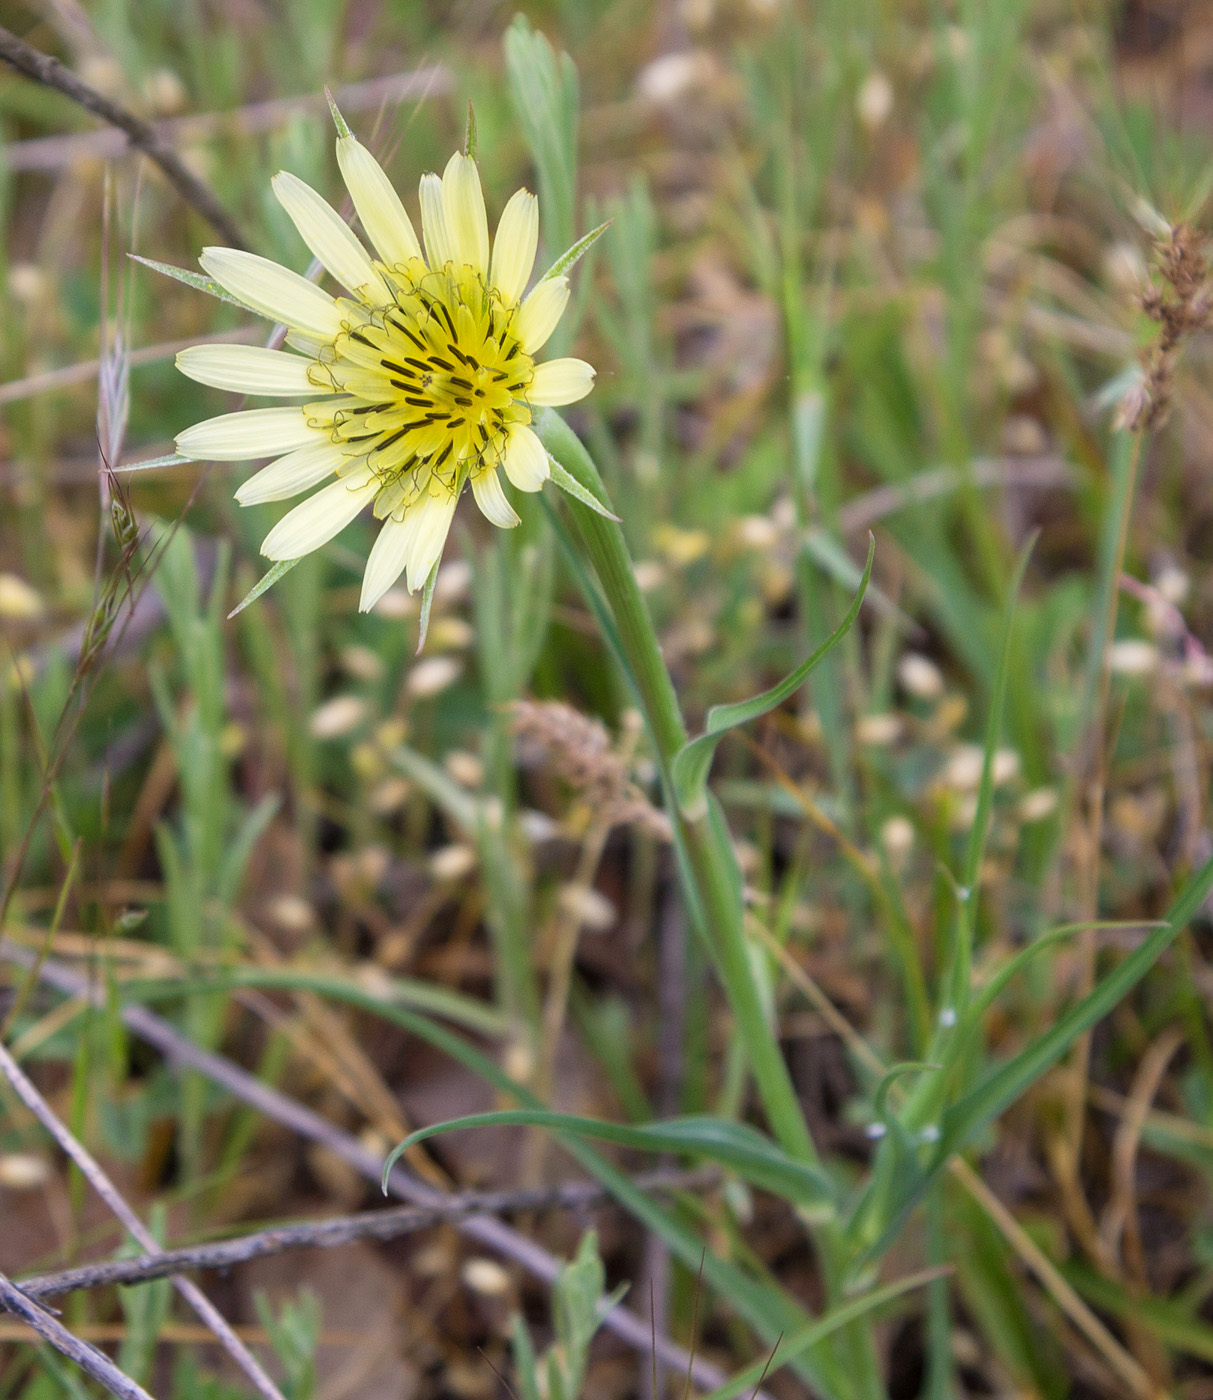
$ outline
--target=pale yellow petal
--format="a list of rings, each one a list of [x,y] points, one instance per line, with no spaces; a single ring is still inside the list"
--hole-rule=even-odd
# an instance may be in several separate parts
[[[512,528],[520,524],[520,519],[506,498],[495,468],[489,467],[472,476],[471,483],[474,499],[482,514],[492,523],[501,528]]]
[[[503,459],[503,464],[507,477],[516,488],[525,492],[537,492],[550,475],[550,467],[546,451],[536,434],[528,427],[516,424],[510,431]]]
[[[337,154],[340,169],[364,229],[385,264],[401,264],[422,256],[421,247],[408,214],[386,174],[369,150],[352,136],[337,140]]]
[[[445,223],[453,261],[470,266],[483,277],[487,276],[489,265],[489,242],[486,210],[476,162],[469,156],[457,152],[450,158],[442,178],[442,198]]]
[[[319,359],[331,342],[331,338],[323,338],[298,330],[289,330],[285,338],[285,343],[292,348],[297,350],[312,360]]]
[[[214,417],[185,430],[176,437],[177,450],[183,455],[198,460],[233,461],[272,456],[296,450],[314,443],[317,435],[301,408],[286,407],[243,411]]]
[[[493,245],[490,283],[497,288],[506,304],[511,305],[520,298],[531,275],[538,243],[538,199],[525,189],[516,192],[507,204],[499,222]]]
[[[568,303],[570,293],[568,277],[560,276],[542,280],[532,291],[523,303],[512,327],[526,354],[533,355],[546,343],[559,321]]]
[[[319,548],[340,533],[372,499],[379,486],[378,479],[364,466],[355,472],[324,487],[288,513],[268,534],[261,547],[261,553],[274,561],[298,558]]]
[[[176,366],[186,376],[198,382],[214,387],[252,395],[314,395],[317,386],[308,379],[309,361],[299,356],[257,346],[241,345],[202,345],[187,348],[176,355]]]
[[[242,483],[235,493],[235,500],[243,506],[288,499],[320,483],[348,460],[344,452],[327,437],[317,436],[317,441],[277,459]]]
[[[334,298],[308,280],[270,260],[242,250],[209,247],[204,249],[199,261],[204,271],[222,287],[249,308],[289,327],[312,333],[328,342],[341,330],[341,317]]]
[[[359,606],[361,612],[370,611],[396,581],[406,567],[409,543],[413,532],[405,522],[388,518],[380,530],[370,551],[365,569]]]
[[[443,550],[456,505],[456,496],[443,491],[440,495],[425,494],[407,511],[404,524],[411,529],[407,553],[407,587],[411,592],[424,585]]]
[[[434,173],[428,173],[422,176],[419,187],[419,193],[426,257],[431,268],[439,269],[453,259],[452,247],[444,211],[442,179]]]
[[[586,361],[570,357],[552,360],[535,366],[526,394],[528,401],[535,406],[558,406],[573,403],[585,397],[593,388],[596,372]]]
[[[344,286],[371,304],[381,305],[390,300],[385,283],[375,270],[365,249],[342,219],[320,195],[303,181],[289,172],[280,172],[272,181],[274,193],[292,220],[308,247],[326,269]]]

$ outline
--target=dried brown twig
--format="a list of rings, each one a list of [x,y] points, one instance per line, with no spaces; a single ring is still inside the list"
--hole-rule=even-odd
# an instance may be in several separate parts
[[[128,1232],[150,1256],[163,1253],[159,1244],[130,1207],[86,1148],[72,1135],[5,1047],[0,1042],[0,1069],[19,1097],[77,1166],[96,1192]],[[264,1400],[285,1400],[278,1388],[211,1302],[192,1281],[179,1276],[173,1278],[174,1286],[253,1384]]]
[[[102,1352],[73,1335],[53,1316],[30,1299],[4,1275],[0,1273],[0,1306],[25,1323],[53,1347],[71,1360],[121,1400],[153,1400],[146,1391],[122,1371]]]
[[[314,112],[327,116],[327,100],[321,92],[271,98],[222,111],[194,113],[157,122],[154,129],[166,145],[175,147],[219,136],[246,136],[274,128],[296,114]],[[122,155],[126,142],[122,131],[105,129],[32,138],[10,143],[5,150],[6,164],[11,172],[58,169],[76,159],[105,159]],[[336,103],[344,115],[373,111],[396,102],[449,94],[454,84],[450,70],[439,63],[411,70],[341,85],[333,90]]]
[[[62,93],[96,116],[125,133],[131,145],[145,154],[159,167],[175,190],[233,247],[245,248],[247,244],[238,226],[208,186],[189,170],[178,155],[163,139],[153,125],[90,86],[52,57],[29,45],[6,28],[0,27],[0,58],[30,78]]]
[[[361,1240],[387,1241],[422,1229],[479,1215],[525,1212],[554,1208],[584,1208],[609,1199],[609,1191],[594,1182],[578,1182],[518,1191],[461,1193],[433,1206],[406,1206],[275,1227],[235,1238],[165,1251],[161,1254],[100,1262],[20,1281],[19,1288],[29,1298],[45,1298],[77,1290],[117,1284],[126,1286],[156,1280],[185,1270],[226,1269],[242,1262],[299,1249],[335,1247]],[[657,1171],[636,1176],[631,1183],[642,1190],[700,1190],[718,1180],[719,1174],[710,1168],[680,1171]]]

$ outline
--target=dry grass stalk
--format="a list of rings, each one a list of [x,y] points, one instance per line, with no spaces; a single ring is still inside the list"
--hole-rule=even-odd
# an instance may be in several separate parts
[[[1174,225],[1155,247],[1163,286],[1153,286],[1141,296],[1142,311],[1161,326],[1161,334],[1143,355],[1143,377],[1121,401],[1116,424],[1131,431],[1146,431],[1160,426],[1169,415],[1174,389],[1174,376],[1184,340],[1209,326],[1213,313],[1213,292],[1209,285],[1210,272],[1204,241],[1197,231],[1182,223]]]
[[[553,769],[608,826],[632,824],[665,841],[671,836],[668,819],[656,809],[634,781],[630,762],[617,750],[605,725],[562,702],[518,701],[509,706],[514,734],[539,749]]]

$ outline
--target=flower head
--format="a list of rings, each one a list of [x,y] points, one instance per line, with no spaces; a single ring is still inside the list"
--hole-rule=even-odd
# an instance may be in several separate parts
[[[503,529],[519,523],[499,480],[498,467],[519,491],[538,491],[549,475],[549,456],[530,425],[534,408],[572,403],[590,392],[593,367],[575,358],[535,362],[569,301],[568,277],[551,273],[524,296],[538,245],[538,199],[523,189],[504,208],[491,246],[476,160],[468,154],[453,154],[442,176],[426,173],[419,184],[424,251],[404,206],[378,163],[338,119],[337,155],[342,174],[375,257],[320,195],[289,172],[275,176],[273,190],[317,260],[346,291],[336,296],[268,259],[229,248],[206,248],[199,262],[210,279],[236,302],[287,327],[285,351],[241,345],[192,346],[176,358],[182,373],[213,387],[304,402],[221,415],[186,429],[176,439],[179,454],[201,460],[275,459],[236,490],[241,505],[288,499],[321,486],[274,525],[261,547],[271,561],[293,560],[327,543],[367,505],[382,523],[366,565],[360,607],[368,611],[403,573],[410,591],[425,583],[441,555],[458,498],[468,482],[484,516]]]

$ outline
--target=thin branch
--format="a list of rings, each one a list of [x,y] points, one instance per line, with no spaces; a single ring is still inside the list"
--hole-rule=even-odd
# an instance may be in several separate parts
[[[229,245],[239,248],[248,246],[238,226],[207,185],[189,170],[178,155],[161,137],[154,126],[90,86],[52,57],[34,48],[7,29],[0,27],[0,57],[30,78],[62,93],[96,116],[125,133],[131,145],[140,150],[158,165],[168,180],[186,202],[208,221]]]
[[[154,1400],[145,1390],[123,1372],[102,1352],[73,1335],[54,1317],[32,1301],[4,1275],[0,1272],[0,1306],[24,1322],[48,1343],[78,1366],[121,1400]]]
[[[96,381],[101,365],[101,359],[92,359],[43,371],[21,379],[0,384],[0,405],[24,399],[42,393]],[[171,358],[181,350],[199,344],[228,344],[255,340],[260,333],[260,327],[250,327],[145,346],[129,351],[129,366],[134,367],[160,362]],[[88,463],[87,480],[96,476],[95,455],[82,460]]]
[[[518,1191],[461,1193],[433,1206],[406,1206],[275,1227],[236,1238],[169,1250],[157,1255],[100,1262],[20,1281],[20,1288],[28,1297],[45,1298],[76,1290],[118,1284],[126,1286],[151,1281],[184,1271],[226,1269],[243,1262],[298,1249],[330,1248],[362,1240],[387,1241],[415,1231],[477,1215],[535,1211],[553,1208],[584,1208],[609,1199],[609,1191],[595,1182],[578,1182]],[[715,1169],[660,1171],[638,1175],[631,1183],[641,1190],[701,1190],[720,1180]]]
[[[0,1042],[0,1068],[19,1097],[76,1165],[98,1195],[136,1241],[150,1256],[164,1253],[158,1242],[126,1202],[95,1159],[64,1125],[4,1045]],[[285,1400],[278,1388],[216,1308],[193,1282],[182,1277],[173,1277],[173,1285],[206,1326],[210,1328],[232,1359],[245,1373],[265,1400]],[[41,973],[36,963],[33,971]]]
[[[312,112],[328,116],[327,99],[319,92],[268,99],[223,111],[191,114],[155,123],[155,131],[166,145],[177,147],[218,136],[246,136],[278,127],[294,115]],[[76,159],[101,159],[121,156],[126,144],[123,133],[109,128],[13,141],[5,149],[6,166],[12,172],[58,169]],[[438,64],[340,86],[333,94],[342,114],[372,111],[414,98],[421,99],[449,94],[453,87],[453,77],[448,67]]]
[[[382,1167],[380,1156],[315,1112],[267,1085],[226,1058],[195,1045],[160,1017],[140,1006],[123,1004],[119,1012],[126,1027],[159,1050],[173,1065],[194,1069],[250,1107],[309,1141],[325,1145],[366,1180],[379,1184]],[[456,1229],[515,1263],[549,1287],[557,1280],[563,1265],[555,1256],[493,1216],[476,1216],[456,1221]],[[657,1357],[664,1366],[681,1376],[690,1374],[695,1384],[708,1391],[720,1387],[728,1377],[721,1369],[659,1334],[656,1339]],[[105,990],[63,964],[48,959],[40,970],[39,979],[69,996],[84,998],[97,1005],[108,1004]],[[654,1349],[647,1321],[621,1304],[609,1312],[602,1325],[630,1346],[648,1356]],[[431,1207],[447,1197],[397,1164],[387,1181],[388,1189],[396,1198]],[[0,958],[27,967],[33,965],[33,952],[5,940],[0,943]]]
[[[1077,479],[1076,469],[1063,459],[1051,457],[1027,457],[1020,459],[975,459],[967,469],[945,467],[922,471],[902,482],[875,488],[851,500],[838,510],[838,523],[841,533],[848,534],[865,531],[880,519],[916,504],[921,504],[957,490],[967,482],[980,487],[1035,488],[1072,487]]]

